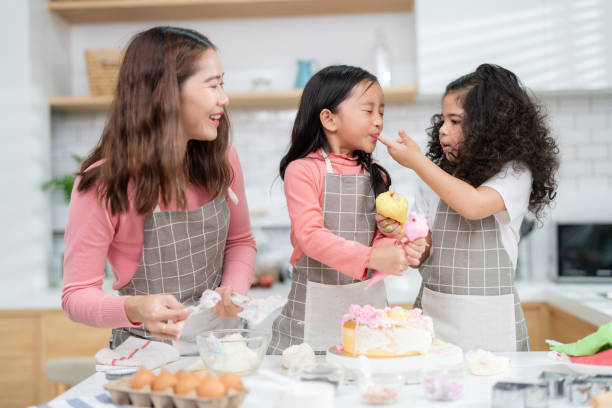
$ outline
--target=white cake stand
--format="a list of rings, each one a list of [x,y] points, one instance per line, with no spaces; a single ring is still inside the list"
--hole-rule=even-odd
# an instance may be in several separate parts
[[[386,373],[401,374],[405,375],[407,383],[419,382],[420,372],[422,368],[429,365],[440,366],[451,366],[463,363],[463,352],[458,346],[440,341],[436,341],[427,355],[422,355],[402,357],[378,358],[369,358],[372,373]],[[333,346],[328,351],[326,355],[326,360],[349,370],[358,371],[362,369],[358,358],[346,355]]]

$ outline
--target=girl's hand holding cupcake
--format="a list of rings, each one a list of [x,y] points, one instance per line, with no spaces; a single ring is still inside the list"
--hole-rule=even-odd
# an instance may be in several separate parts
[[[377,223],[378,229],[382,234],[388,237],[400,239],[402,237],[403,229],[402,225],[397,221],[391,218],[388,218],[380,214],[376,214],[375,218]]]
[[[429,244],[425,238],[420,238],[412,242],[408,240],[408,238],[403,235],[403,228],[401,224],[395,220],[377,214],[376,218],[378,229],[385,236],[392,238],[396,238],[403,249],[407,258],[407,263],[409,266],[416,267],[420,266],[424,258],[423,256],[428,250]]]

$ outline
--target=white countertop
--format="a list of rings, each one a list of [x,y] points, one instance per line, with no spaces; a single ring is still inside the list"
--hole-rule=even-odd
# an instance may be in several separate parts
[[[448,408],[465,407],[491,407],[492,388],[495,383],[501,381],[530,382],[537,382],[537,378],[541,372],[545,370],[549,371],[570,372],[564,365],[547,357],[547,352],[496,353],[509,357],[512,363],[508,371],[496,376],[482,377],[466,374],[463,393],[456,401],[444,402],[432,401],[427,398],[422,389],[420,384],[412,384],[404,385],[398,396],[397,401],[388,407],[403,407],[408,406],[412,408],[427,407],[444,407]],[[279,407],[284,405],[279,404],[280,391],[272,391],[253,384],[267,380],[258,373],[243,378],[245,386],[250,390],[243,404],[243,408],[258,407]],[[97,373],[87,379],[56,398],[51,403],[72,398],[92,397],[101,394],[103,390],[102,386],[107,381],[103,373]],[[345,385],[336,390],[335,407],[350,407],[367,405],[362,401],[358,386],[355,384]],[[285,375],[281,366],[279,356],[266,356],[262,364],[262,368]],[[185,357],[167,367],[171,372],[191,365],[196,357]],[[549,402],[549,407],[563,407],[570,406],[559,400]]]

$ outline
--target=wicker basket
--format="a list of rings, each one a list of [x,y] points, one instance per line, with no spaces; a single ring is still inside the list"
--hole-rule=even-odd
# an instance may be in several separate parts
[[[102,49],[92,50],[85,50],[86,61],[90,91],[92,96],[110,95],[114,94],[122,56],[122,49]]]

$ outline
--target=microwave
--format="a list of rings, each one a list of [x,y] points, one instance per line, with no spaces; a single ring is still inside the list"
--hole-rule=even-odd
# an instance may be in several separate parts
[[[566,224],[557,224],[557,232],[556,237],[557,245],[557,281],[591,282],[604,281],[612,282],[612,224],[594,223],[571,223]]]

